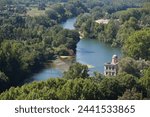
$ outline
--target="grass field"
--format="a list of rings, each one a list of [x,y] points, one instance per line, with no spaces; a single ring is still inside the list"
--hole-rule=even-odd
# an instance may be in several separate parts
[[[27,15],[31,16],[32,17],[38,16],[45,15],[45,11],[49,9],[50,8],[46,8],[46,10],[38,10],[38,8],[36,7],[30,7],[28,11],[27,10]]]

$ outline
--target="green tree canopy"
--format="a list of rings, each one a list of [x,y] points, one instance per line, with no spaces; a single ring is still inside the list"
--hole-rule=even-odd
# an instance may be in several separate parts
[[[124,72],[128,74],[131,74],[135,76],[139,76],[139,72],[140,72],[137,66],[137,63],[136,62],[133,58],[127,57],[123,58],[119,61],[119,67],[117,68],[119,68],[118,72],[120,73],[124,73]]]
[[[133,59],[138,59],[142,58],[143,59],[150,60],[150,29],[144,29],[139,31],[138,31],[131,35],[125,42],[125,43],[123,47],[124,54],[128,56],[135,58]]]
[[[149,68],[144,70],[143,73],[144,73],[143,76],[139,81],[141,85],[145,88],[147,92],[146,93],[147,97],[150,98],[150,66]]]
[[[8,89],[9,84],[9,80],[7,76],[2,72],[0,70],[0,92],[6,89],[7,87]]]
[[[70,67],[68,71],[64,73],[64,78],[69,79],[82,78],[88,78],[89,74],[88,76],[88,67],[85,65],[83,65],[79,63],[76,63],[71,66]]]
[[[142,98],[142,93],[137,92],[135,89],[131,89],[133,90],[126,90],[122,96],[117,99],[121,100],[141,100]]]

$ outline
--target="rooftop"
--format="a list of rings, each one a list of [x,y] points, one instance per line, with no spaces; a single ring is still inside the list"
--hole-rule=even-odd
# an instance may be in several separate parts
[[[99,19],[94,22],[96,22],[100,24],[108,24],[110,20],[108,19]]]
[[[118,58],[118,56],[117,55],[113,55],[112,58]]]

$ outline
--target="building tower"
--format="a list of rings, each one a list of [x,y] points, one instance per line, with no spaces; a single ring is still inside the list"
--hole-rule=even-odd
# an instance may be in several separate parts
[[[117,55],[113,55],[112,58],[111,64],[110,62],[104,64],[104,75],[107,76],[116,76],[118,71],[118,56]]]
[[[113,55],[112,58],[112,60],[111,64],[117,64],[118,62],[118,56],[117,55]]]

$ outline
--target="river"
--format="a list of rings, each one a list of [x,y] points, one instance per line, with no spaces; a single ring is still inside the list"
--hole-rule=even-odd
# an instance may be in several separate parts
[[[81,39],[77,45],[76,61],[83,64],[88,65],[89,69],[89,73],[91,74],[95,71],[97,71],[103,73],[103,69],[104,63],[109,62],[110,62],[113,54],[115,54],[121,57],[121,52],[119,48],[112,48],[110,45],[102,43],[97,40],[87,39]],[[59,67],[56,65],[57,66],[46,65],[48,66],[39,72],[34,74],[31,79],[34,80],[38,81],[41,80],[45,80],[52,77],[54,78],[58,77],[62,77],[63,73],[64,70],[63,70]],[[62,23],[62,26],[66,29],[74,30],[74,24],[76,20],[76,18],[70,18],[72,19],[68,19],[66,22]]]

